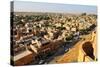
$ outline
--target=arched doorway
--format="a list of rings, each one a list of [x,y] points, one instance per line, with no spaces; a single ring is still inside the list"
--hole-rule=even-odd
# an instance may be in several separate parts
[[[85,42],[82,46],[82,48],[86,55],[84,56],[88,56],[94,60],[95,60],[95,57],[93,53],[94,53],[94,51],[93,46],[91,42]]]

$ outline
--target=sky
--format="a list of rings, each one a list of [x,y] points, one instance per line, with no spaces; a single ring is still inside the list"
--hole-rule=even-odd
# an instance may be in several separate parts
[[[72,4],[74,5],[70,4],[63,4],[53,3],[49,3],[37,2],[33,2],[19,1],[14,1],[14,11],[17,12],[53,12],[66,13],[84,13],[84,12],[93,14],[97,14],[97,6],[81,5],[76,5]]]

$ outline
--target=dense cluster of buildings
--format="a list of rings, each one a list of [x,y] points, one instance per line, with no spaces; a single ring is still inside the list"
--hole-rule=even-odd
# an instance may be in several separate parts
[[[13,33],[11,37],[12,37],[13,49],[12,57],[18,56],[17,55],[22,53],[27,50],[28,50],[32,52],[32,58],[31,56],[32,61],[30,62],[35,62],[32,64],[34,64],[41,59],[43,59],[50,55],[51,54],[53,54],[59,47],[63,45],[63,43],[74,38],[76,37],[74,36],[80,36],[80,34],[84,33],[88,33],[89,30],[90,32],[95,25],[96,27],[97,20],[97,16],[95,15],[90,14],[88,15],[84,13],[82,14],[77,15],[67,14],[45,13],[39,13],[41,14],[36,13],[38,14],[28,15],[20,15],[14,14],[13,19],[13,25],[11,29],[12,29],[12,33]],[[24,65],[19,62],[14,65]],[[27,64],[27,63],[28,62],[24,63]]]

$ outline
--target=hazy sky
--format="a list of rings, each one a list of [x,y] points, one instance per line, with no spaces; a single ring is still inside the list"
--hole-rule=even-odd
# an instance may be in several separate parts
[[[40,2],[42,3],[37,2],[33,2],[19,1],[14,1],[14,11],[18,12],[16,11],[20,12],[24,12],[22,11],[27,12],[58,12],[71,13],[80,13],[81,11],[81,13],[85,12],[88,13],[92,13],[97,14],[97,7],[95,6],[79,5],[75,5],[67,4],[62,4],[48,3],[44,3]]]

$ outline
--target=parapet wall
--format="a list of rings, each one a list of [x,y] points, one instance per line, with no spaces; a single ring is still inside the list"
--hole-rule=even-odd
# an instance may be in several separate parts
[[[92,37],[89,41],[88,39],[82,42],[82,43],[79,47],[79,53],[78,60],[79,62],[83,62],[96,61],[97,59],[97,52],[96,39],[96,33],[95,35],[93,32]]]

